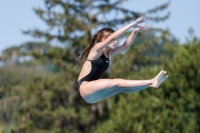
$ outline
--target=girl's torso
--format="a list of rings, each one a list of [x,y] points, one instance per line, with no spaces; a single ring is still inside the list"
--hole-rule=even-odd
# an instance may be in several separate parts
[[[81,72],[79,76],[78,81],[83,78],[86,77],[87,77],[88,81],[89,79],[90,81],[99,79],[102,75],[107,69],[109,65],[109,58],[104,55],[104,52],[99,58],[92,60],[86,60],[82,68]]]

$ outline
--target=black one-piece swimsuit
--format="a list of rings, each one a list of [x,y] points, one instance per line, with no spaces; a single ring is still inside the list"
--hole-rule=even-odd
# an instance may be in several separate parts
[[[109,65],[109,58],[105,57],[105,56],[103,53],[98,59],[94,60],[87,60],[91,62],[92,68],[90,73],[78,81],[78,89],[80,94],[80,87],[82,82],[85,81],[91,81],[99,79],[102,75],[107,69]]]

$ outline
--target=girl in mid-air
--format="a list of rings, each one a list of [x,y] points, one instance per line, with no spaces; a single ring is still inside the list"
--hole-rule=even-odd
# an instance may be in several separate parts
[[[140,23],[145,22],[145,18],[139,17],[135,22],[131,23],[116,31],[112,29],[108,28],[104,28],[97,32],[92,39],[90,43],[79,57],[77,61],[77,65],[80,63],[85,54],[89,52],[87,59],[83,65],[82,69],[78,78],[78,87],[80,95],[87,103],[94,103],[102,99],[110,97],[116,94],[121,92],[128,93],[136,92],[150,87],[158,88],[161,83],[169,77],[164,70],[160,71],[157,76],[151,79],[147,80],[129,80],[116,78],[114,79],[99,79],[101,76],[107,69],[109,65],[109,58],[121,53],[129,49],[134,40],[137,33],[141,31],[147,27],[147,25],[139,26]],[[130,35],[122,45],[117,46],[117,39],[123,34],[130,28],[135,28]]]

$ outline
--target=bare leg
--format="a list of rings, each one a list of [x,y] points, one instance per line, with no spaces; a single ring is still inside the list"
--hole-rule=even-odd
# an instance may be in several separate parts
[[[146,88],[151,87],[158,88],[161,83],[168,78],[168,76],[166,72],[167,71],[161,71],[157,76],[152,79],[152,81],[153,81],[151,85],[147,86],[146,87]],[[139,91],[145,89],[145,86],[140,86],[136,87],[132,87],[128,89],[126,89],[122,92],[127,93],[131,93]]]
[[[119,89],[115,89],[105,94],[103,94],[98,97],[97,97],[91,101],[93,103],[98,101],[102,99],[110,97],[121,92],[126,93],[132,93],[140,91],[145,89],[153,85],[151,84],[152,85],[146,84],[148,85],[138,86],[132,87],[128,87],[125,89],[123,88]],[[167,79],[168,75],[167,77],[166,72],[164,72],[165,75],[160,79],[160,83]],[[158,83],[155,77],[154,79],[155,81],[153,82],[157,82],[156,86],[157,84],[158,86]],[[157,88],[159,87],[154,87]],[[153,84],[155,85],[155,83]]]
[[[149,80],[133,80],[115,79],[98,79],[100,80],[90,81],[91,82],[84,81],[81,85],[80,89],[80,93],[84,100],[89,103],[93,103],[98,101],[104,98],[106,98],[114,95],[121,92],[124,92],[125,90],[136,89],[139,87],[141,87],[141,89],[144,89],[148,87],[152,84],[151,82],[153,81]]]
[[[139,91],[145,89],[149,87],[149,85],[145,85],[147,86],[134,87],[134,89],[129,88],[131,89],[115,89],[105,94],[99,95],[99,97],[97,97],[90,101],[89,103],[94,103],[102,99],[110,97],[121,92],[126,93],[131,93]]]
[[[123,91],[120,89],[114,89],[112,90],[111,91],[104,94],[98,96],[93,99],[92,99],[89,101],[86,102],[90,103],[94,103],[101,100],[115,95]]]
[[[132,93],[140,91],[145,89],[151,86],[147,85],[143,85],[145,86],[140,86],[127,89],[125,89],[124,88],[123,93]]]
[[[145,89],[151,86],[157,88],[167,77],[166,72],[162,71],[156,76],[156,77],[150,80],[133,80],[115,79],[101,79],[89,82],[85,81],[81,84],[80,91],[81,96],[89,103],[93,103],[105,98],[109,97],[121,92],[134,92]]]

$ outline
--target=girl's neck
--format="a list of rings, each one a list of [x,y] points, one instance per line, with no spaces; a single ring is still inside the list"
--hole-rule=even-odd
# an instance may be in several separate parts
[[[103,49],[103,53],[108,59],[109,57],[109,48],[107,47]]]

